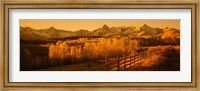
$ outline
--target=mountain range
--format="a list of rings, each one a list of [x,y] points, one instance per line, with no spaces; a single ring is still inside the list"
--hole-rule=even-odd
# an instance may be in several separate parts
[[[125,37],[123,36],[132,37],[144,37],[159,36],[163,38],[167,37],[180,38],[180,31],[179,29],[169,28],[168,27],[164,28],[157,28],[151,27],[146,24],[142,25],[144,26],[128,26],[114,27],[110,27],[106,25],[103,25],[103,26],[96,29],[92,31],[90,31],[82,29],[76,31],[72,31],[68,30],[57,29],[53,27],[52,27],[45,29],[34,29],[30,27],[20,27],[20,39],[29,40],[45,39],[52,38],[61,38],[66,37],[83,36],[92,36],[109,37]]]

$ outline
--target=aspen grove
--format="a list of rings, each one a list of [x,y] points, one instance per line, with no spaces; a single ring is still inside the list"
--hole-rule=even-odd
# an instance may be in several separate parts
[[[129,38],[119,38],[121,39],[113,38],[97,38],[91,39],[85,38],[81,38],[77,40],[73,40],[59,41],[55,44],[52,44],[49,48],[49,57],[52,64],[54,64],[56,63],[61,65],[65,63],[77,63],[77,62],[93,60],[95,61],[107,58],[109,58],[126,55],[130,55],[130,53],[134,53],[136,48],[137,48],[137,41],[128,39]]]

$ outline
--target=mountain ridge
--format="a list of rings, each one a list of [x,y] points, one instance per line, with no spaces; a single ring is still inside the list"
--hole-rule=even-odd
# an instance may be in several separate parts
[[[44,29],[34,29],[30,27],[24,27],[20,26],[20,39],[29,40],[40,39],[57,38],[67,37],[80,36],[93,36],[110,37],[125,37],[125,36],[133,38],[135,37],[139,37],[156,36],[162,36],[164,33],[166,38],[166,36],[169,37],[169,34],[166,33],[169,33],[180,37],[180,30],[178,29],[166,27],[167,28],[156,28],[146,25],[148,24],[143,24],[145,25],[138,27],[140,26],[127,26],[109,27],[108,25],[104,24],[103,26],[93,30],[94,31],[90,31],[83,29],[81,29],[74,31],[67,30],[57,29],[54,27],[52,27]],[[171,30],[173,30],[176,32],[173,32]],[[172,34],[175,33],[177,34]]]

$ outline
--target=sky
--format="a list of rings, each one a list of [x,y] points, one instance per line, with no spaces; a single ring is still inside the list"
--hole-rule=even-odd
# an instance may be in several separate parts
[[[168,27],[173,28],[180,29],[180,20],[129,20],[131,19],[125,20],[118,19],[114,20],[94,20],[96,19],[92,20],[87,19],[85,20],[39,20],[33,19],[35,20],[20,20],[20,26],[26,27],[30,27],[36,29],[44,29],[52,27],[59,29],[74,31],[76,31],[81,29],[85,29],[91,31],[92,31],[98,28],[103,26],[105,24],[109,26],[110,27],[127,26],[141,26],[145,24],[146,24],[152,27],[156,27],[163,28]]]

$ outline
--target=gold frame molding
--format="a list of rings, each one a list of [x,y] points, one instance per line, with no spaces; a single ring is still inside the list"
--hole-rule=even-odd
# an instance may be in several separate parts
[[[3,0],[5,1],[0,1],[1,5],[1,26],[2,26],[0,30],[1,35],[0,40],[0,48],[1,52],[0,61],[0,77],[1,75],[0,82],[0,90],[6,90],[4,91],[11,90],[37,90],[49,90],[53,89],[62,90],[108,90],[112,91],[125,90],[159,90],[157,91],[164,90],[176,90],[178,91],[183,90],[181,91],[187,90],[196,91],[200,90],[200,79],[200,67],[199,69],[200,61],[198,55],[199,50],[198,43],[199,37],[197,36],[200,36],[199,31],[199,0],[174,1],[136,1],[132,0],[126,1],[116,1],[112,0],[104,1],[63,1],[57,0],[59,1],[42,1],[38,0],[24,1],[17,0],[15,1],[11,1]],[[119,9],[117,8],[129,9],[133,8],[150,9],[190,9],[192,10],[192,33],[192,69],[192,82],[176,82],[170,83],[172,82],[167,82],[163,83],[159,82],[154,83],[150,82],[144,83],[140,82],[134,83],[135,82],[129,83],[93,83],[89,82],[77,83],[41,83],[19,82],[9,82],[8,67],[9,58],[8,53],[9,47],[8,43],[9,39],[8,37],[9,31],[9,9],[15,9],[15,8],[19,9],[23,9],[28,8],[28,9],[35,8],[33,9],[59,8],[57,9],[66,8],[71,8],[69,9],[76,8],[101,8],[105,9],[110,8]]]

